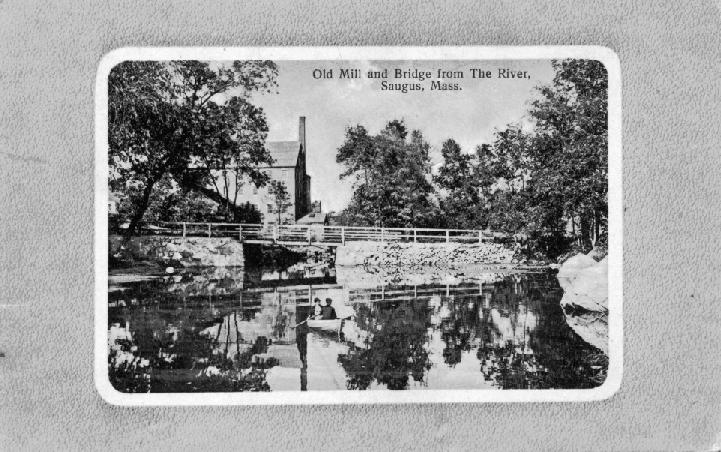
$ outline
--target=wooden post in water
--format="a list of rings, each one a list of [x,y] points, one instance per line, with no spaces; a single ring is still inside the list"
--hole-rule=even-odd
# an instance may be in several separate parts
[[[342,245],[345,245],[345,226],[341,227],[341,241]]]
[[[208,223],[208,236],[210,239],[211,235],[211,223]]]
[[[187,233],[186,229],[186,225],[187,226],[185,222],[183,222],[182,225],[182,234],[183,238],[185,238]]]
[[[482,231],[480,230],[479,229],[478,234],[479,244],[482,243]]]
[[[450,241],[449,229],[445,231],[446,235],[446,243],[449,243]]]
[[[239,224],[238,235],[239,240],[242,244],[243,241],[242,232],[242,224]]]
[[[415,228],[413,230],[413,242],[416,243],[417,243],[417,232]]]
[[[307,233],[307,237],[308,245],[312,244],[311,243],[311,230],[309,225],[306,232]]]
[[[385,239],[384,228],[381,228],[381,243],[384,243],[385,241]]]

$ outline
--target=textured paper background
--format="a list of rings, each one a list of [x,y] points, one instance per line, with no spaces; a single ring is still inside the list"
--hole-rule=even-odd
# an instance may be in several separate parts
[[[385,449],[708,450],[721,442],[721,310],[720,304],[721,198],[719,107],[721,103],[719,3],[657,5],[646,1],[608,6],[603,2],[501,2],[485,3],[333,2],[327,0],[305,4],[220,2],[79,2],[57,5],[0,1],[0,304],[0,440],[0,449],[200,449]],[[619,54],[622,66],[624,122],[624,311],[625,333],[624,378],[620,392],[608,401],[589,403],[289,407],[117,408],[104,403],[95,391],[92,374],[93,328],[93,89],[97,63],[105,52],[122,46],[369,45],[461,45],[607,45]]]

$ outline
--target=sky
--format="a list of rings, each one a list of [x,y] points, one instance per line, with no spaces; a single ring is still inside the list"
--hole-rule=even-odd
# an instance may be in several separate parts
[[[440,149],[443,142],[449,138],[455,139],[468,154],[478,145],[492,142],[494,129],[499,129],[510,123],[521,123],[537,86],[550,83],[554,75],[550,60],[460,61],[385,61],[278,61],[277,94],[254,94],[252,102],[265,110],[269,127],[268,141],[296,140],[298,136],[298,117],[306,116],[307,170],[311,177],[311,195],[313,200],[321,200],[323,211],[341,211],[348,203],[353,193],[352,180],[340,180],[339,176],[343,169],[335,160],[337,150],[344,141],[346,127],[361,124],[372,134],[377,134],[389,120],[403,119],[409,130],[419,129],[431,146],[431,160],[434,165],[441,163]],[[419,83],[426,89],[419,91],[381,90],[381,79],[367,78],[368,71],[379,71],[389,69],[388,83]],[[431,71],[431,78],[421,82],[414,78],[395,79],[395,68],[404,71]],[[430,90],[431,79],[458,84],[461,90],[447,91]],[[501,68],[527,72],[528,78],[503,79],[496,76]],[[360,69],[360,79],[339,78],[341,68]],[[492,78],[471,78],[471,67],[492,72]],[[438,70],[463,72],[464,78],[438,78]],[[316,69],[333,71],[333,78],[322,78]]]

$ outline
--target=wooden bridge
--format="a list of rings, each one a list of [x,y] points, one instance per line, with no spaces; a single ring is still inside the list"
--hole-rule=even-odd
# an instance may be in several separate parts
[[[348,242],[361,241],[419,243],[477,243],[512,240],[507,234],[478,230],[419,228],[393,228],[345,226],[254,224],[177,222],[142,226],[140,235],[152,235],[194,237],[229,237],[236,238],[243,243],[260,244],[305,245],[341,246]]]

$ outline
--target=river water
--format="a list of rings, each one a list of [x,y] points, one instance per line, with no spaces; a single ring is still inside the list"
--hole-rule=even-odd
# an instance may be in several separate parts
[[[269,269],[249,271],[228,267],[212,267],[193,270],[183,269],[172,275],[114,275],[110,277],[108,318],[109,376],[114,388],[124,392],[295,391],[315,390],[536,389],[567,389],[590,388],[603,384],[608,360],[600,351],[583,341],[567,324],[559,303],[562,292],[554,275],[546,270],[533,273],[496,273],[454,280],[452,284],[359,286],[350,281],[337,281],[333,271],[291,273]],[[310,318],[313,298],[330,299],[340,320],[319,322]]]

